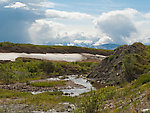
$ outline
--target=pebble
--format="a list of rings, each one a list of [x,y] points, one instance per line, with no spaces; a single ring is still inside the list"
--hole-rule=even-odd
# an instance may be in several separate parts
[[[145,112],[150,111],[150,109],[144,109],[140,111]]]

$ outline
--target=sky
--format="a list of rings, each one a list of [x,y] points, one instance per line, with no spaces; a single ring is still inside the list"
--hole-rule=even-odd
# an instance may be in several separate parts
[[[0,42],[8,41],[16,43],[21,43],[44,44],[56,44],[58,45],[64,43],[68,45],[81,44],[81,43],[90,44],[94,46],[98,46],[104,44],[117,44],[121,45],[124,44],[131,44],[135,42],[141,42],[145,44],[150,44],[150,10],[149,3],[150,5],[150,0],[0,0]]]

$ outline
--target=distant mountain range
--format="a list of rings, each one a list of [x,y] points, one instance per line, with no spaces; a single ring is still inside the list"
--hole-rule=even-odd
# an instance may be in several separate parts
[[[103,45],[95,46],[94,45],[95,48],[100,49],[104,49],[113,50],[122,45],[114,44],[101,44]]]

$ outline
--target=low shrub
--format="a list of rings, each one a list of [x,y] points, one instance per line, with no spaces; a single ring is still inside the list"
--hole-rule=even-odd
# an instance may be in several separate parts
[[[150,74],[142,74],[136,81],[134,84],[134,87],[137,87],[147,83],[150,82]]]
[[[112,61],[114,57],[114,55],[110,55],[109,57],[109,61]]]

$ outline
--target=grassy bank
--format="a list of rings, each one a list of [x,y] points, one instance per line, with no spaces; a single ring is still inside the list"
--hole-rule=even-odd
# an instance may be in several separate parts
[[[118,86],[109,86],[101,89],[97,91],[91,91],[90,93],[84,94],[85,95],[81,97],[79,102],[78,103],[78,109],[74,112],[79,113],[119,113],[135,113],[142,112],[143,109],[149,109],[150,103],[150,74],[142,74],[138,79],[131,82],[132,83],[127,83],[122,86],[122,88],[116,87]],[[150,111],[150,110],[146,112],[144,113],[149,113]]]
[[[56,86],[54,87],[58,86],[62,86],[66,85],[66,81],[64,81],[58,80],[60,81],[56,81],[44,82],[38,82],[30,83],[31,86],[38,87],[53,87]]]
[[[32,111],[39,110],[46,111],[53,108],[60,108],[64,106],[58,103],[68,102],[73,104],[75,103],[75,99],[74,97],[62,96],[62,92],[61,91],[47,92],[35,95],[33,95],[30,93],[21,92],[13,90],[12,92],[12,90],[8,90],[0,89],[0,101],[1,99],[0,104],[2,106],[8,105],[6,106],[13,105],[26,105],[26,108],[27,106],[29,111],[32,106]],[[0,111],[4,111],[6,109],[2,108],[1,107]],[[24,112],[26,112],[25,110]],[[23,110],[22,111],[23,113]]]

